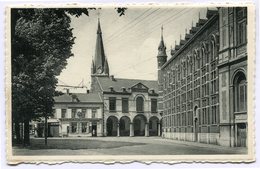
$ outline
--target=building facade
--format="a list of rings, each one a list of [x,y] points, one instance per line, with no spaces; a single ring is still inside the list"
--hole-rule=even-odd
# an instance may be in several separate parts
[[[134,79],[127,79],[117,78],[109,75],[109,68],[103,45],[102,34],[100,23],[98,19],[98,24],[96,46],[95,53],[92,64],[91,73],[91,92],[95,93],[99,93],[102,98],[102,101],[104,105],[103,123],[104,133],[105,136],[150,136],[148,135],[156,136],[160,135],[160,123],[161,117],[157,110],[157,101],[158,93],[157,95],[158,88],[157,81],[142,80]]]
[[[54,98],[55,100],[55,104],[53,108],[53,116],[48,119],[48,137],[57,137],[80,136],[103,136],[103,104],[100,96],[96,93],[78,93],[76,94],[68,93]],[[36,122],[35,125],[36,126],[35,133],[37,137],[44,137],[44,122]]]
[[[247,12],[246,8],[232,8],[219,8],[216,10],[207,10],[207,19],[200,19],[190,30],[175,48],[171,50],[171,58],[167,60],[166,49],[162,36],[158,49],[158,78],[159,96],[158,111],[163,115],[162,126],[162,137],[180,140],[191,141],[228,146],[247,146],[247,99],[246,81],[247,73],[247,40],[246,36],[247,28]]]

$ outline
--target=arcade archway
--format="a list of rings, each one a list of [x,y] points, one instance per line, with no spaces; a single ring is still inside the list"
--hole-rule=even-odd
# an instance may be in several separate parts
[[[145,136],[145,126],[147,122],[147,120],[145,116],[140,114],[141,115],[136,115],[133,120],[134,128],[134,136]]]
[[[158,136],[158,130],[161,130],[157,127],[159,127],[159,121],[158,117],[154,116],[150,118],[149,121],[149,136]]]
[[[106,126],[107,128],[107,136],[117,136],[117,131],[118,121],[117,117],[113,116],[110,116],[107,120]]]
[[[130,122],[131,122],[129,117],[125,116],[124,116],[120,118],[119,129],[120,127],[120,136],[130,136]]]

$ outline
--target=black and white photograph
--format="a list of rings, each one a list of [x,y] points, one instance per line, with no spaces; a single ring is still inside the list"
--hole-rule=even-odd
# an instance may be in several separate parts
[[[119,161],[144,161],[148,160],[183,161],[193,161],[246,162],[254,160],[253,80],[253,50],[252,43],[253,37],[252,24],[253,7],[247,4],[232,6],[194,6],[190,5],[168,6],[157,5],[95,6],[12,7],[7,10],[9,18],[9,38],[10,50],[6,63],[10,67],[6,82],[7,100],[7,108],[8,162],[14,164],[22,162],[47,162],[79,160],[84,162],[108,160]]]

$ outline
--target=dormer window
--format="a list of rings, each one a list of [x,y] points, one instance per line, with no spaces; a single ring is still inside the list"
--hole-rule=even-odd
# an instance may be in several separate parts
[[[78,95],[73,94],[72,97],[72,102],[79,102],[79,100],[77,96]]]
[[[122,92],[127,92],[125,87],[122,87]]]
[[[110,86],[109,88],[111,92],[114,92],[114,90],[113,86]]]

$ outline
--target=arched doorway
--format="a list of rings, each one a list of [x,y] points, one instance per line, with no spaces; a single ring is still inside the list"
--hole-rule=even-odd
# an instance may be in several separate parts
[[[158,117],[154,116],[150,118],[149,121],[149,136],[158,136],[158,129],[159,131],[158,126],[159,121]]]
[[[117,117],[113,116],[110,116],[107,120],[107,125],[106,123],[107,131],[107,136],[117,136],[117,131],[118,121]]]
[[[234,84],[234,88],[233,93],[234,91],[234,98],[233,96],[234,102],[234,106],[235,104],[234,110],[235,114],[233,118],[234,118],[235,124],[235,142],[236,146],[241,147],[247,147],[247,83],[245,73],[240,70],[235,74],[233,84]]]
[[[141,115],[136,115],[133,121],[134,125],[134,136],[145,136],[145,127],[147,120],[145,116],[140,114]]]
[[[198,108],[199,107],[195,106],[194,111],[194,141],[197,142],[198,140],[199,125],[199,115]]]
[[[126,116],[124,116],[120,118],[120,125],[119,123],[120,131],[120,136],[130,136],[130,118]]]

